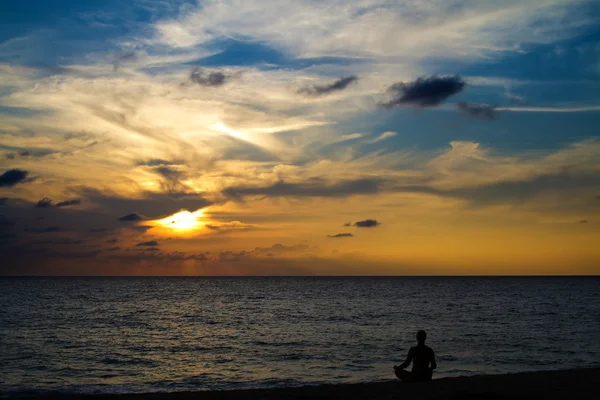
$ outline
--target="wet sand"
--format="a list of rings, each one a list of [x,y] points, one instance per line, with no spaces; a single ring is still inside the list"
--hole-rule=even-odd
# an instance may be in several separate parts
[[[424,383],[403,383],[396,380],[387,382],[312,386],[293,388],[261,389],[222,391],[206,391],[117,395],[81,396],[69,396],[70,399],[101,400],[152,400],[233,399],[307,399],[311,398],[324,399],[389,399],[417,400],[449,399],[454,400],[507,399],[600,399],[600,368],[587,368],[561,371],[532,372],[500,375],[487,375],[437,379]]]

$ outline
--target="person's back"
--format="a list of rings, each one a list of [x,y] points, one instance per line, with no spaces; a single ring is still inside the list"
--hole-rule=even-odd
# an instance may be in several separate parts
[[[437,367],[435,359],[435,355],[433,349],[425,345],[426,335],[426,331],[419,331],[417,334],[418,345],[410,349],[406,361],[402,364],[400,366],[394,367],[396,376],[400,379],[407,382],[414,381],[424,381],[431,380],[432,376],[432,371]],[[403,370],[412,362],[412,372],[405,371]]]
[[[435,363],[434,352],[431,348],[427,346],[423,343],[416,346],[410,349],[410,351],[412,354],[412,372],[417,380],[427,380],[431,379],[432,373],[432,369],[430,365],[431,362]]]

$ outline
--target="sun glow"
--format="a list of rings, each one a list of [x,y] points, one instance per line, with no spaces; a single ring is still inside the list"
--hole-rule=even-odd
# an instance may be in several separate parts
[[[179,231],[189,231],[197,229],[204,225],[201,220],[205,210],[198,210],[194,212],[191,212],[187,210],[182,210],[170,216],[156,221],[159,226]]]

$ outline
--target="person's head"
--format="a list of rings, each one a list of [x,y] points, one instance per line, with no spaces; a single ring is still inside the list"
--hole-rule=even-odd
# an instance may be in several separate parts
[[[422,330],[419,330],[417,333],[417,340],[419,344],[424,344],[425,341],[427,336],[426,331]]]

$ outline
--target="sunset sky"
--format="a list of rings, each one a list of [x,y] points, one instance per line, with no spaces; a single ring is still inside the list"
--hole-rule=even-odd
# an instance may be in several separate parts
[[[184,0],[14,0],[0,3],[0,275],[425,275],[482,274],[600,274],[600,2],[571,0],[355,0],[202,1]]]

